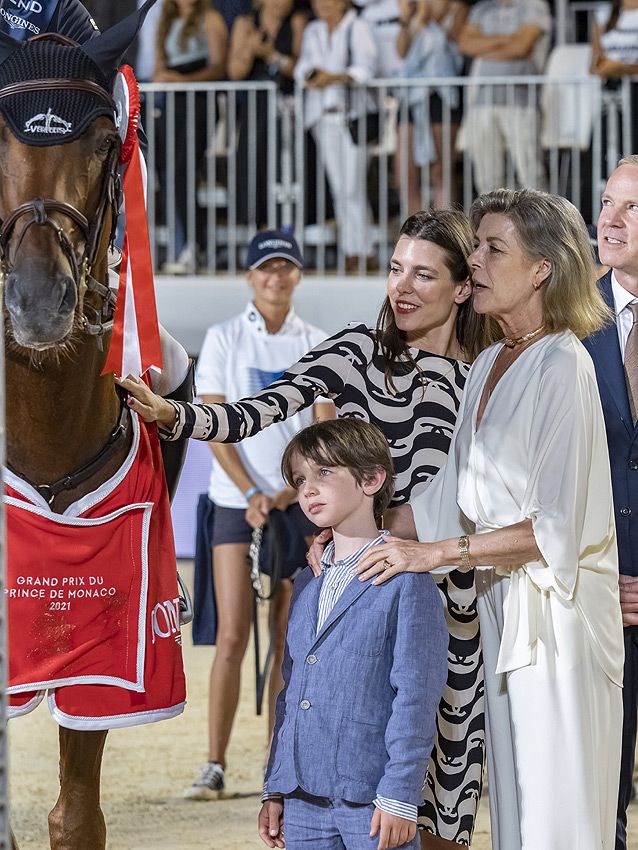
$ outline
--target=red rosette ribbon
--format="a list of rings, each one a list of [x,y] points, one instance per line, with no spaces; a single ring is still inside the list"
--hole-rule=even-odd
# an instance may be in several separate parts
[[[120,271],[118,295],[110,344],[103,373],[113,372],[119,376],[132,375],[139,378],[152,366],[161,369],[162,360],[146,208],[147,172],[145,162],[139,147],[138,130],[140,107],[139,88],[132,67],[125,65],[120,68],[114,86],[114,97],[118,111],[117,120],[122,143],[121,163],[124,168],[123,186],[124,206],[126,222]]]

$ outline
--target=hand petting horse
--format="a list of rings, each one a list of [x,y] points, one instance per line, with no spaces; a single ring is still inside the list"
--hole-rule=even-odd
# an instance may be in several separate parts
[[[100,767],[107,729],[173,717],[184,709],[185,693],[181,654],[179,603],[168,494],[157,433],[127,409],[117,392],[112,374],[103,375],[115,304],[108,285],[107,252],[113,238],[119,205],[119,159],[121,147],[112,88],[120,58],[138,31],[152,0],[136,13],[81,47],[56,35],[21,43],[0,39],[0,261],[5,324],[7,468],[4,475],[7,524],[7,596],[9,627],[9,692],[13,717],[31,710],[48,694],[49,708],[60,725],[60,796],[49,817],[51,847],[60,850],[104,850],[106,831],[100,804]]]

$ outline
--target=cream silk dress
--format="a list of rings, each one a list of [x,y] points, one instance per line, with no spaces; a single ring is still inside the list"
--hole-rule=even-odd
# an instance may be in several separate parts
[[[524,351],[499,381],[476,429],[476,416],[484,385],[502,344],[493,345],[476,360],[468,379],[447,464],[425,491],[411,498],[419,540],[432,541],[473,532],[488,532],[531,518],[542,559],[506,569],[480,568],[476,570],[479,615],[484,653],[487,713],[488,761],[493,850],[613,850],[622,725],[623,634],[618,594],[618,570],[607,443],[594,369],[588,353],[572,333],[565,332],[540,339]]]

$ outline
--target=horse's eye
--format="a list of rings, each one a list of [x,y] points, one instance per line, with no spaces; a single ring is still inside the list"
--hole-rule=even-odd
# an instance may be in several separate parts
[[[115,143],[115,139],[113,136],[109,135],[102,140],[98,146],[96,150],[97,154],[104,156],[110,152],[112,148]]]

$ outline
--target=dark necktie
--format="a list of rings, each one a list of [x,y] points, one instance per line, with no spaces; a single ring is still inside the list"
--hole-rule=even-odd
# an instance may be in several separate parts
[[[627,309],[631,310],[633,318],[633,323],[627,339],[625,351],[624,362],[626,381],[631,412],[634,425],[636,424],[638,407],[638,301],[628,304]]]

